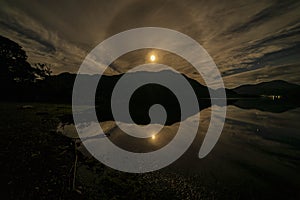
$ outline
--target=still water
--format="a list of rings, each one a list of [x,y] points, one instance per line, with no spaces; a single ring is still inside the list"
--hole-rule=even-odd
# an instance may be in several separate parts
[[[293,109],[278,113],[267,112],[254,109],[242,109],[232,105],[227,107],[227,114],[225,124],[221,136],[213,149],[205,158],[199,159],[198,154],[210,121],[211,108],[204,109],[200,113],[190,117],[185,120],[192,122],[195,117],[200,117],[200,124],[198,133],[192,144],[186,152],[176,161],[167,167],[156,173],[171,173],[175,174],[174,179],[178,176],[183,177],[192,178],[194,182],[198,182],[214,190],[220,190],[231,193],[235,193],[235,197],[244,197],[267,198],[280,197],[288,199],[295,199],[299,197],[300,183],[300,108]],[[88,140],[99,139],[107,137],[114,143],[120,147],[129,151],[136,152],[148,152],[157,150],[170,142],[176,133],[180,122],[165,127],[157,134],[153,133],[153,136],[145,139],[138,139],[126,134],[119,129],[113,121],[99,123],[106,134],[97,134],[84,136]],[[69,137],[78,138],[74,125],[70,124],[66,125],[61,123],[58,127],[58,131]],[[83,155],[90,156],[82,144],[79,148]],[[132,126],[128,123],[128,127]]]

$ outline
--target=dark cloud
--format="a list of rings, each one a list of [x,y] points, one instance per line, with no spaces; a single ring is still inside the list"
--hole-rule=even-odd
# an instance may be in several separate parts
[[[229,34],[234,33],[240,33],[248,31],[251,29],[264,24],[268,21],[274,19],[274,18],[278,20],[278,16],[279,17],[287,12],[292,11],[297,1],[275,1],[271,4],[261,10],[257,13],[252,16],[250,16],[248,21],[246,23],[240,24],[229,29]]]
[[[121,31],[139,27],[154,26],[174,29],[190,36],[199,42],[208,52],[212,56],[223,75],[226,86],[233,87],[241,84],[280,79],[300,84],[300,59],[299,55],[300,29],[300,1],[246,0],[220,1],[214,0],[210,1],[194,0],[181,1],[177,0],[162,0],[142,1],[138,0],[116,1],[73,1],[69,0],[63,1],[0,1],[0,30],[1,34],[19,43],[28,53],[30,63],[41,62],[52,64],[54,73],[59,73],[65,71],[76,72],[87,53],[106,38]],[[140,56],[145,56],[145,51],[139,54],[135,53],[131,56],[126,56],[113,64],[107,74],[115,74],[123,72],[134,66]],[[193,78],[199,80],[199,76],[187,63],[168,54],[162,54],[164,61],[172,66],[177,70],[184,73]]]
[[[24,44],[25,43],[28,41],[31,41],[39,43],[41,47],[40,51],[44,51],[46,53],[54,53],[56,50],[55,46],[52,43],[51,45],[51,41],[47,41],[46,39],[42,38],[42,36],[35,32],[35,31],[23,26],[17,22],[12,20],[9,18],[4,21],[1,21],[0,23],[1,27],[12,31],[19,34]],[[30,42],[26,43],[29,44],[30,44]]]

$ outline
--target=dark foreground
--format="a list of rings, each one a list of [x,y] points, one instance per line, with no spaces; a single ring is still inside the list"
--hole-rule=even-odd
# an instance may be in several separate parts
[[[0,103],[1,118],[0,123],[1,144],[0,159],[2,194],[3,199],[278,199],[282,198],[289,199],[296,199],[299,194],[295,188],[286,189],[285,186],[277,183],[274,191],[260,191],[255,185],[244,184],[232,186],[226,185],[219,181],[220,179],[212,174],[182,173],[179,168],[171,170],[165,169],[145,174],[131,174],[119,172],[108,168],[92,158],[84,156],[77,150],[78,140],[68,138],[57,132],[57,127],[63,116],[71,114],[71,106],[54,104],[30,104]],[[256,171],[256,168],[250,169],[246,166],[239,168],[245,171],[249,170],[256,173],[259,179],[267,176],[260,171]],[[227,152],[227,148],[221,148],[222,142],[215,150],[222,149],[222,152]],[[269,170],[277,170],[270,165]],[[29,104],[33,107],[22,107]],[[224,158],[228,154],[222,153]],[[217,165],[223,169],[222,164]],[[297,163],[293,168],[298,168]],[[279,188],[284,188],[280,193]],[[275,158],[276,154],[271,156]],[[297,187],[294,183],[293,187]]]
[[[196,184],[192,185],[192,180],[185,179],[175,174],[171,174],[160,172],[144,174],[132,174],[122,173],[108,168],[92,158],[84,158],[80,153],[75,151],[75,144],[73,139],[63,136],[56,132],[56,127],[60,121],[60,117],[71,112],[71,107],[68,105],[46,104],[30,104],[34,108],[22,108],[25,104],[1,103],[0,109],[2,117],[0,121],[1,145],[1,174],[2,196],[6,199],[123,199],[211,199],[216,195],[208,191],[200,184]],[[77,155],[76,171],[74,177],[74,166]]]

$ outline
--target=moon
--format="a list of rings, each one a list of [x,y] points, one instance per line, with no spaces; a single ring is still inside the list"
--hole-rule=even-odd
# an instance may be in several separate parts
[[[156,56],[155,55],[151,55],[150,58],[150,59],[153,63],[156,59]]]

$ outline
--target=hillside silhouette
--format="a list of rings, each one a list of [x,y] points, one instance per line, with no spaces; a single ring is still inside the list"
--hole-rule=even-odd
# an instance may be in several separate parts
[[[28,63],[26,53],[21,46],[5,37],[0,36],[1,43],[0,47],[1,79],[1,101],[32,102],[63,103],[72,104],[72,92],[76,74],[67,73],[67,72],[56,75],[51,75],[51,71],[47,65],[39,63],[33,66]],[[298,85],[279,80],[269,82],[265,82],[253,85],[243,85],[233,89],[226,89],[227,100],[227,104],[232,104],[244,109],[255,109],[272,112],[283,112],[287,110],[299,107],[300,91],[300,86]],[[181,120],[180,106],[174,94],[167,88],[163,86],[155,84],[148,84],[141,87],[132,95],[129,106],[131,115],[136,123],[147,124],[150,120],[148,114],[149,109],[153,104],[162,104],[168,113],[167,125]],[[124,74],[110,76],[102,75],[97,87],[97,91],[95,95],[96,109],[100,113],[99,120],[102,121],[113,120],[111,112],[111,98],[112,92],[117,82]],[[198,99],[200,111],[201,110],[211,106],[210,96],[207,87],[192,79],[183,74],[181,74],[189,83],[192,87]],[[179,75],[178,73],[167,70],[157,72],[135,72],[129,73],[129,76],[139,73],[145,75],[156,73],[162,73],[167,76]],[[81,80],[100,79],[99,75],[94,75],[80,74]],[[184,119],[196,113],[199,111],[193,111],[187,116],[183,116]],[[91,102],[85,102],[83,97],[83,104],[91,105]],[[211,90],[218,95],[219,90]]]

